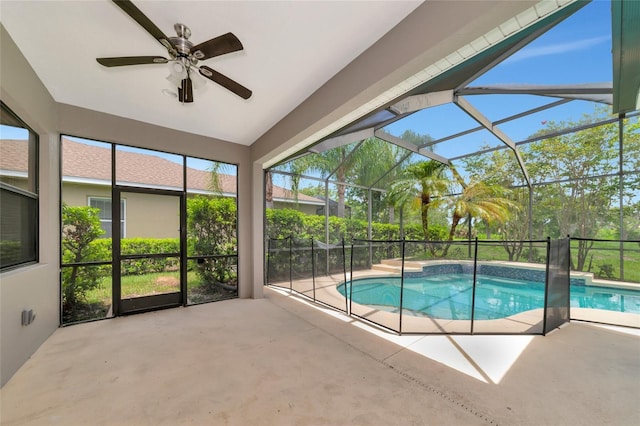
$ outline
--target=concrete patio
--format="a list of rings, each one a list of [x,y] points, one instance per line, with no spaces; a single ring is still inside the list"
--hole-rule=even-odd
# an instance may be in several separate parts
[[[254,300],[241,299],[130,316],[58,329],[1,390],[1,424],[6,425],[156,425],[160,424],[283,425],[374,425],[391,424],[467,425],[484,424],[519,425],[631,425],[640,424],[640,337],[636,330],[604,328],[576,321],[546,336],[397,336],[372,328],[359,321],[316,306],[284,292],[266,289],[266,298]]]

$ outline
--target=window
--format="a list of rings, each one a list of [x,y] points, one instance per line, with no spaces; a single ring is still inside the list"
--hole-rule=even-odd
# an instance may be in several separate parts
[[[112,238],[112,203],[111,198],[95,197],[89,197],[89,206],[100,210],[99,215],[101,226],[105,233],[102,237],[105,238]],[[126,235],[125,231],[126,229],[126,213],[125,202],[124,198],[121,202],[120,210],[121,220],[120,224],[121,236],[123,239]]]
[[[38,261],[38,203],[37,180],[37,149],[38,137],[5,104],[0,102],[0,270]]]

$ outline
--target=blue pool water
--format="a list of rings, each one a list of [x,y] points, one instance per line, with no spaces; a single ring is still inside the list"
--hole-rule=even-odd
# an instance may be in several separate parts
[[[449,273],[420,277],[408,277],[404,279],[404,290],[402,300],[403,314],[423,315],[443,319],[469,320],[471,316],[471,308],[473,291],[472,284],[473,275],[461,273]],[[502,318],[544,306],[544,283],[493,276],[477,275],[476,296],[474,311],[474,319],[491,319]],[[580,285],[570,285],[570,306],[577,307],[621,311],[640,314],[640,291]],[[400,277],[373,277],[357,279],[338,286],[338,291],[343,295],[349,295],[351,283],[354,285],[352,294],[353,302],[363,305],[373,305],[381,309],[397,312],[400,305]]]

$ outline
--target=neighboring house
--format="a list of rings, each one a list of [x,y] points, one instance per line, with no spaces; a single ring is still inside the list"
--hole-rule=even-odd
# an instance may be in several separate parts
[[[338,216],[338,209],[339,203],[333,199],[329,199],[329,216]],[[321,196],[317,196],[318,199],[322,201],[322,206],[316,209],[315,214],[320,215],[325,215],[325,208],[326,198]],[[345,204],[344,209],[344,218],[351,218],[351,207]]]
[[[100,209],[100,217],[106,238],[111,236],[111,151],[106,144],[88,144],[62,138],[62,201],[68,205],[79,206],[87,205]],[[123,196],[121,208],[121,234],[126,237],[159,238],[174,237],[179,225],[178,209],[172,197],[156,197],[127,191]],[[163,157],[171,156],[160,153],[154,155],[117,148],[115,177],[117,185],[181,191],[183,187],[182,165]],[[25,151],[28,144],[21,140],[0,140],[0,181],[23,188],[27,168]],[[292,191],[278,186],[273,186],[274,208],[293,208],[308,214],[315,214],[318,207],[324,206],[324,201],[301,193],[295,198]],[[214,194],[211,171],[187,167],[187,194]],[[237,190],[236,176],[218,172],[218,191],[224,197],[236,197]]]

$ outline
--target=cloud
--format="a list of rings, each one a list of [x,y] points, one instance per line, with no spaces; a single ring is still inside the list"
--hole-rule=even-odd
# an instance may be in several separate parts
[[[518,52],[506,60],[505,63],[511,63],[523,60],[545,56],[555,55],[587,49],[591,47],[611,40],[611,36],[607,35],[570,42],[530,48],[526,48]]]

